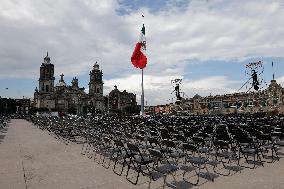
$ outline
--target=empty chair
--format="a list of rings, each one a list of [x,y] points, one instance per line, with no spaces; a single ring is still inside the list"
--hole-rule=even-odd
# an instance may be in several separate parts
[[[113,172],[118,175],[121,176],[123,172],[124,168],[127,164],[127,160],[128,160],[136,154],[133,151],[132,153],[126,148],[124,143],[120,140],[115,140],[114,142],[116,146],[116,150],[117,149],[114,153],[113,158],[114,161]],[[118,164],[122,164],[121,167],[120,172],[117,171],[117,166]]]
[[[146,174],[144,171],[146,170],[141,168],[145,167],[149,174],[150,171],[149,168],[149,164],[153,162],[153,161],[149,156],[149,155],[142,154],[141,150],[138,147],[138,145],[131,143],[127,143],[127,146],[129,150],[130,154],[130,160],[129,160],[127,172],[126,179],[133,184],[136,185],[138,181],[141,172],[144,176]],[[129,172],[130,174],[131,167],[136,173],[136,177],[133,181],[131,178]]]
[[[244,157],[247,163],[250,164],[252,160],[253,164],[253,167],[243,166],[242,164],[242,166],[247,168],[254,169],[259,162],[263,167],[263,163],[260,156],[260,149],[255,143],[252,138],[246,137],[242,137],[240,138],[236,138],[238,144],[239,150],[239,151]],[[253,156],[253,160],[248,159],[250,158],[248,157]]]
[[[185,160],[185,164],[186,166],[188,162],[189,163],[192,165],[193,169],[194,170],[189,170],[185,169],[183,175],[183,180],[193,185],[198,185],[200,179],[201,171],[201,170],[205,169],[210,180],[213,181],[214,181],[214,179],[209,172],[208,167],[209,159],[205,157],[201,156],[201,154],[198,150],[196,146],[192,144],[183,144],[183,147],[184,149],[187,153]],[[188,177],[185,176],[191,172],[195,171],[195,175],[192,175],[197,177],[196,181],[189,181],[189,179],[192,179],[192,176]]]
[[[237,165],[239,161],[239,157],[237,152],[235,148],[232,147],[228,141],[218,140],[214,140],[213,143],[215,151],[215,161],[221,163],[223,167],[223,168],[227,170],[227,174],[225,173],[218,172],[216,169],[216,166],[214,166],[214,169],[213,169],[215,173],[226,176],[230,175],[231,170],[231,166],[232,166],[234,161],[235,161]]]
[[[277,149],[275,144],[272,139],[271,135],[267,134],[261,134],[257,136],[257,139],[259,143],[261,149],[260,151],[263,157],[266,158],[271,158],[271,161],[266,161],[269,163],[271,163],[275,161],[275,159],[279,161],[279,157],[277,153]],[[269,153],[270,151],[271,155],[269,156],[268,152]]]
[[[167,185],[172,185],[171,183],[167,182],[167,177],[169,175],[171,175],[175,183],[175,185],[173,185],[173,188],[179,188],[179,186],[175,177],[174,173],[179,170],[179,168],[176,164],[172,164],[159,150],[153,149],[149,149],[149,151],[151,158],[153,161],[149,176],[150,180],[149,182],[148,189],[150,188],[151,184],[152,181],[156,181],[157,180],[161,177],[163,177],[163,189],[167,183]]]

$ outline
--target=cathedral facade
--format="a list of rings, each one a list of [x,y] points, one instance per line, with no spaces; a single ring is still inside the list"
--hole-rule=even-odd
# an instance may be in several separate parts
[[[34,107],[39,110],[46,111],[59,111],[79,114],[96,110],[104,111],[105,107],[103,92],[103,79],[102,81],[103,74],[102,69],[101,71],[97,62],[94,64],[93,68],[90,72],[89,91],[87,94],[84,87],[79,87],[78,78],[74,77],[71,83],[71,85],[67,85],[64,80],[64,75],[62,74],[60,75],[60,79],[56,85],[54,84],[55,80],[54,73],[54,64],[52,64],[50,58],[47,53],[46,57],[40,67],[40,76],[38,81],[39,83],[38,87],[36,87],[34,94]]]

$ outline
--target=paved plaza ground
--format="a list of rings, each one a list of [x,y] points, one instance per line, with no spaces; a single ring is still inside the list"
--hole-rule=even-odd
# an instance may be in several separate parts
[[[111,168],[107,169],[98,164],[80,153],[81,145],[77,144],[71,144],[67,145],[63,142],[56,139],[46,131],[42,131],[24,120],[11,120],[9,127],[4,130],[0,131],[0,189],[46,189],[124,189],[135,188],[139,189],[148,187],[148,184],[141,179],[138,185],[134,186],[125,179],[125,176],[119,176],[113,173]],[[220,176],[216,178],[214,182],[206,182],[199,186],[193,188],[208,189],[227,189],[231,188],[238,189],[284,189],[284,158],[281,158],[280,161],[270,164],[265,162],[264,167],[260,166],[253,170],[245,169],[231,176]],[[192,186],[181,183],[181,188],[191,188]],[[152,188],[159,186],[158,182],[153,184]],[[148,181],[145,177],[144,181]]]

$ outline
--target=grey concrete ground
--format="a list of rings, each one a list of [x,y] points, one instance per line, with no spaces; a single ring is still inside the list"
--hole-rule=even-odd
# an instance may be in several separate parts
[[[139,185],[135,186],[129,183],[124,176],[118,176],[113,173],[111,168],[107,169],[98,164],[86,157],[80,154],[81,146],[77,144],[65,145],[63,142],[56,139],[45,131],[40,130],[24,120],[12,120],[8,129],[0,131],[0,189],[24,189],[28,188],[39,189],[91,189],[95,188],[110,189],[147,188],[146,177],[139,180]],[[212,189],[226,189],[230,188],[239,189],[284,189],[284,158],[279,161],[271,164],[265,163],[264,167],[259,167],[253,170],[245,169],[231,176],[220,176],[213,182],[206,182],[199,186],[193,188]],[[192,186],[181,183],[182,188],[192,188]],[[162,183],[155,182],[152,187],[153,189]]]

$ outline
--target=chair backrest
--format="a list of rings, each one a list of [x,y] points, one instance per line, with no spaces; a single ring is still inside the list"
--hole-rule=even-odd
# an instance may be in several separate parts
[[[203,145],[205,142],[203,138],[199,137],[192,137],[193,142],[198,145]]]
[[[176,147],[175,143],[171,140],[163,140],[163,144],[167,146],[169,148],[176,148]]]
[[[144,141],[144,137],[141,135],[136,135],[135,138],[141,141]]]
[[[186,138],[182,135],[179,134],[175,136],[176,140],[179,141],[186,142]]]
[[[272,131],[271,136],[276,137],[280,138],[278,139],[283,139],[284,137],[284,133],[280,132],[273,132]]]
[[[152,144],[158,145],[159,143],[159,142],[156,138],[152,137],[148,137],[148,140],[151,146],[152,146]]]
[[[114,142],[116,145],[116,146],[120,147],[124,147],[124,146],[123,142],[119,140],[115,140]]]
[[[155,159],[162,159],[163,157],[162,153],[158,150],[154,149],[149,149],[149,152],[151,156]]]
[[[253,139],[248,137],[239,137],[241,138],[236,138],[237,142],[240,144],[247,144],[251,145],[254,144]]]
[[[219,149],[229,149],[230,147],[229,146],[229,142],[228,141],[220,140],[214,140],[213,142],[214,146],[218,148]]]
[[[103,139],[105,143],[106,144],[110,145],[111,143],[111,139],[108,137],[104,137]]]
[[[271,135],[267,134],[261,134],[257,136],[257,139],[265,141],[272,141],[272,139]]]
[[[127,143],[127,145],[128,149],[132,152],[136,152],[140,153],[140,151],[137,145],[132,143]]]
[[[181,146],[183,146],[184,150],[192,152],[196,152],[197,150],[196,146],[192,144],[185,143]]]

